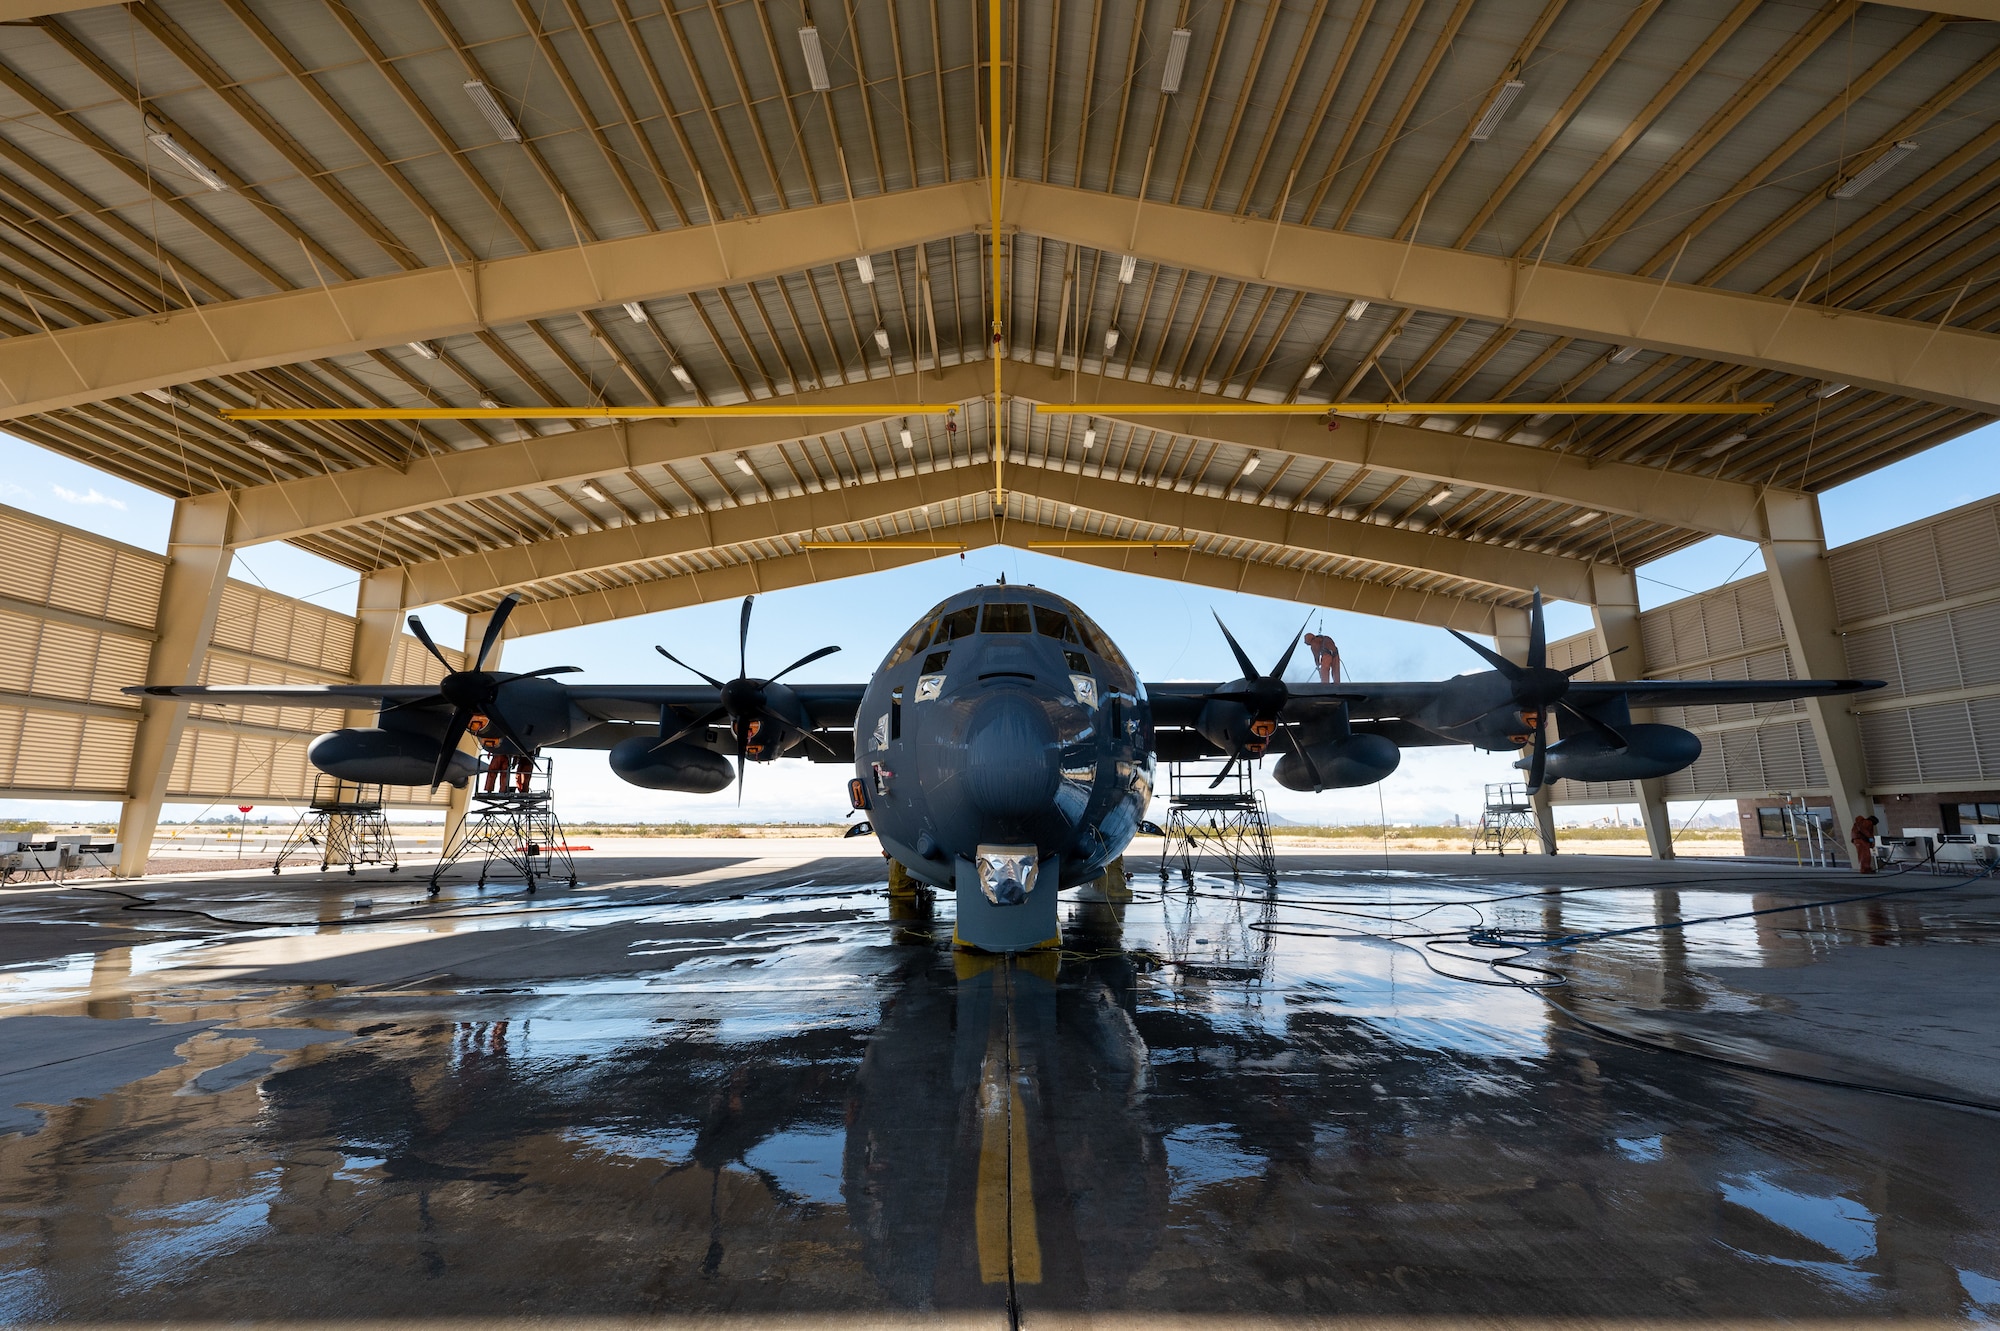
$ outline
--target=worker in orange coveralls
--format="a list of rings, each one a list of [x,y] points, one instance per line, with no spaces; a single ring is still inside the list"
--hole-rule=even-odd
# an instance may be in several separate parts
[[[1874,870],[1874,842],[1878,821],[1875,817],[1864,814],[1855,816],[1851,830],[1850,839],[1855,848],[1860,874],[1872,874]]]

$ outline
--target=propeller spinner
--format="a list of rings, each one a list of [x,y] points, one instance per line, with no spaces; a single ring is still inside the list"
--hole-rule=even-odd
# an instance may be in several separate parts
[[[720,680],[682,661],[658,644],[654,649],[666,659],[704,680],[718,691],[716,705],[669,736],[666,732],[666,720],[663,708],[662,737],[653,749],[660,750],[726,717],[736,740],[735,764],[738,801],[742,800],[744,765],[751,752],[751,743],[765,724],[774,723],[780,728],[797,727],[797,722],[780,714],[772,707],[768,688],[791,672],[840,650],[839,646],[827,646],[810,653],[766,679],[750,678],[747,674],[747,638],[754,600],[754,595],[744,597],[739,623],[739,671],[737,677],[727,681]],[[831,753],[832,748],[806,728],[804,737]]]
[[[1615,751],[1627,748],[1626,738],[1614,728],[1565,702],[1571,679],[1622,648],[1562,670],[1548,668],[1546,626],[1541,592],[1536,588],[1531,602],[1529,639],[1526,665],[1519,665],[1454,629],[1448,630],[1508,680],[1512,686],[1512,704],[1530,728],[1532,749],[1528,763],[1527,793],[1538,794],[1545,778],[1549,716],[1556,709],[1604,737]]]
[[[1291,696],[1283,676],[1307,627],[1303,624],[1269,674],[1262,674],[1216,612],[1211,611],[1243,674],[1243,687],[1209,695],[1211,699],[1237,703],[1250,710],[1253,742],[1237,748],[1210,785],[1212,790],[1230,775],[1239,759],[1262,756],[1266,742],[1283,725],[1296,753],[1301,758],[1316,790],[1323,782],[1307,748],[1300,740],[1295,727],[1282,716]]]
[[[412,615],[406,620],[413,634],[446,670],[435,699],[449,703],[453,709],[433,773],[432,790],[442,783],[452,757],[474,718],[484,716],[487,725],[480,735],[507,741],[524,753],[529,750],[511,731],[499,706],[501,690],[510,680],[576,672],[581,668],[572,666],[545,667],[522,675],[501,675],[482,668],[520,598],[511,592],[499,602],[490,616],[478,653],[469,669],[455,670],[435,643],[418,616]]]

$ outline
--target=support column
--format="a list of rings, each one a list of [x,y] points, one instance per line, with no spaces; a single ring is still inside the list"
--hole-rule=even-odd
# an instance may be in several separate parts
[[[1495,611],[1495,649],[1512,661],[1524,664],[1528,653],[1531,624],[1531,616],[1529,610],[1499,606]],[[1540,846],[1543,854],[1552,856],[1558,853],[1553,812],[1552,783],[1547,783],[1530,798],[1533,806]],[[1531,756],[1531,750],[1525,749],[1519,751],[1523,758]]]
[[[177,500],[169,538],[168,561],[161,591],[156,634],[145,678],[148,684],[198,684],[232,561],[228,538],[230,510],[226,493]],[[148,697],[143,701],[119,826],[119,876],[136,877],[143,874],[185,728],[190,703],[184,700]]]
[[[354,684],[390,684],[401,626],[405,583],[403,568],[395,567],[368,572],[361,579],[357,601],[356,625],[350,674]],[[342,723],[348,727],[374,727],[377,723],[377,709],[366,706],[345,711]],[[344,784],[339,798],[359,798],[359,787]]]
[[[1802,678],[1844,678],[1848,671],[1827,561],[1822,521],[1816,495],[1768,490],[1761,498],[1767,536],[1761,548],[1796,675]],[[1847,847],[1851,867],[1859,869],[1858,855],[1845,834],[1857,813],[1872,811],[1865,791],[1866,763],[1859,724],[1845,697],[1803,699],[1830,789],[1835,818],[1834,841]]]
[[[467,815],[475,784],[480,778],[475,776],[460,787],[449,787],[448,801],[445,820],[443,845],[448,847]],[[475,657],[491,617],[490,611],[467,615],[462,646],[465,664],[469,665]],[[504,634],[495,644],[484,665],[486,670],[498,670],[504,652],[506,640]]]
[[[1593,618],[1606,652],[1616,652],[1607,663],[1615,680],[1645,679],[1647,669],[1635,575],[1633,570],[1594,564],[1592,572],[1594,599]],[[1676,857],[1663,778],[1633,782],[1638,794],[1642,822],[1649,850],[1655,859],[1667,860]],[[1643,723],[1652,721],[1651,709],[1634,709],[1631,719]]]

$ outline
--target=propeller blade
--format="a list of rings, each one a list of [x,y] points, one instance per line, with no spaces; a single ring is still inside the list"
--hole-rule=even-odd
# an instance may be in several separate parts
[[[704,729],[718,719],[726,715],[726,709],[718,707],[704,714],[696,720],[684,726],[672,735],[661,740],[649,751],[656,752],[677,742],[696,730]]]
[[[797,730],[803,738],[817,745],[830,755],[836,754],[834,749],[824,740],[811,730],[800,728],[795,722],[784,717],[768,707],[761,707],[758,712],[761,717],[778,725],[782,731],[786,729]]]
[[[656,645],[655,650],[671,662],[696,675],[719,690],[725,686],[723,682],[685,663],[661,646]]]
[[[472,714],[469,709],[459,708],[454,713],[441,744],[438,760],[434,768],[431,786],[433,793],[443,781],[448,772],[452,760],[471,720]]]
[[[744,600],[740,618],[739,647],[739,677],[747,677],[747,637],[755,595],[747,595]]]
[[[1253,680],[1261,677],[1251,660],[1220,618],[1218,613],[1212,611],[1217,623],[1243,673],[1242,678]]]
[[[1209,788],[1213,789],[1219,786],[1233,771],[1240,756],[1232,753],[1224,768],[1211,782]]]
[[[1624,651],[1626,647],[1622,646],[1583,663],[1570,667],[1563,671],[1566,676],[1572,678],[1596,664]]]
[[[426,649],[435,657],[448,673],[455,673],[454,668],[435,644],[419,617],[413,614],[408,617],[407,623],[412,632]]]
[[[482,670],[493,646],[500,638],[509,617],[520,600],[518,594],[508,593],[496,606],[491,614],[481,642],[478,654],[471,669]]]
[[[1534,736],[1527,791],[1532,796],[1541,790],[1546,770],[1548,709],[1544,709],[1540,714]]]
[[[1310,617],[1301,627],[1277,664],[1270,673],[1272,678],[1282,678],[1304,633],[1305,629],[1310,623]]]
[[[1530,615],[1530,633],[1527,666],[1531,671],[1546,668],[1546,625],[1541,594],[1538,587],[1533,590]]]
[[[576,673],[581,672],[583,668],[572,666],[553,666],[542,668],[524,673],[516,678],[527,678],[549,676],[564,673]]]
[[[1629,746],[1626,737],[1612,726],[1564,702],[1556,704],[1562,711],[1578,720],[1609,742],[1616,751],[1623,751]]]
[[[740,808],[742,802],[744,783],[744,777],[748,738],[747,733],[740,728],[737,735],[736,766],[736,791]]]
[[[1509,680],[1519,678],[1523,672],[1521,668],[1498,653],[1484,646],[1455,629],[1447,630]]]
[[[1296,726],[1291,723],[1286,723],[1286,733],[1291,742],[1293,750],[1302,760],[1313,783],[1315,793],[1322,792],[1324,783],[1321,776],[1306,746],[1298,736]]]
[[[829,655],[839,652],[841,648],[837,645],[822,648],[803,657],[772,676],[765,682],[774,682],[795,670],[805,665]]]

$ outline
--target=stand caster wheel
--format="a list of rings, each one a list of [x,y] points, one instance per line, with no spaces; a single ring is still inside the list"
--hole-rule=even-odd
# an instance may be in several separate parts
[[[427,892],[427,896],[432,897],[438,896],[440,891],[440,886],[434,882],[428,886]]]
[[[355,866],[349,865],[346,871],[349,876],[354,876],[356,872]]]

